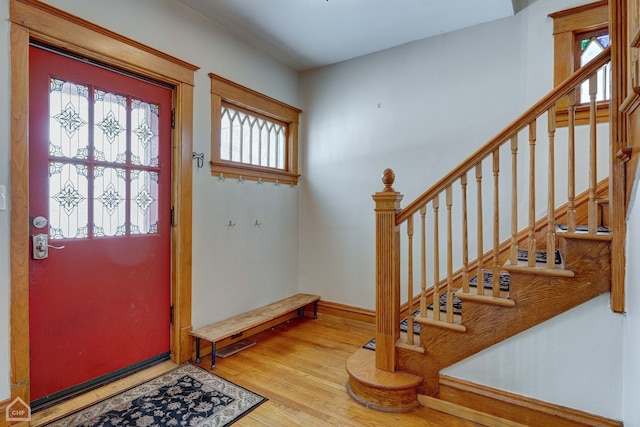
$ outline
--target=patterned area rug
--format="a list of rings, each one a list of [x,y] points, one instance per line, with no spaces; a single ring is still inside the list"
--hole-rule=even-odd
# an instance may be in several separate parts
[[[102,427],[113,426],[160,427],[170,426],[211,427],[221,427],[230,425],[267,400],[263,397],[247,390],[193,365],[184,365],[165,374],[64,418],[46,425],[46,427]]]

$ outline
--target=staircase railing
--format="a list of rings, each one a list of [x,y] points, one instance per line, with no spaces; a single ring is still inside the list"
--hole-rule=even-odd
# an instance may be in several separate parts
[[[555,258],[557,225],[561,219],[569,233],[576,232],[579,223],[586,222],[586,234],[598,233],[598,163],[608,172],[608,144],[598,144],[600,138],[596,112],[597,108],[598,80],[611,56],[608,48],[589,63],[582,67],[415,200],[400,211],[402,195],[393,189],[394,171],[386,170],[383,177],[384,190],[373,195],[376,205],[376,313],[376,367],[393,373],[396,367],[396,346],[424,352],[419,337],[414,336],[414,322],[435,325],[458,331],[466,329],[456,308],[458,296],[501,305],[514,305],[501,285],[501,274],[506,268],[546,270],[547,274],[562,274]],[[577,92],[588,86],[590,116],[588,124],[578,125],[575,118]],[[586,218],[578,218],[576,211],[576,188],[588,195]],[[556,113],[566,109],[568,120],[568,127],[556,127]],[[546,267],[537,267],[536,252],[541,249],[546,250]],[[407,314],[407,333],[400,333],[400,317]],[[566,189],[566,201],[560,202],[556,194],[562,186]],[[560,163],[557,146],[566,143],[566,150]],[[519,154],[520,141],[526,139],[529,147]],[[420,250],[414,251],[414,234],[420,239]],[[406,260],[401,262],[401,245],[407,247]],[[416,308],[414,294],[418,296],[419,315],[412,316]],[[507,179],[501,179],[502,169],[510,169]],[[415,276],[419,276],[419,293],[414,288]],[[547,134],[546,141],[539,141],[538,132]],[[484,286],[485,277],[490,278],[490,289]],[[526,196],[522,198],[520,187],[526,187]],[[399,304],[404,295],[407,301],[406,307]],[[414,264],[420,265],[419,273],[414,273]],[[518,180],[527,176],[526,186]],[[567,178],[558,180],[559,171]],[[545,144],[546,153],[537,149]],[[501,151],[508,151],[508,155],[501,158]],[[401,281],[408,283],[406,288],[401,288]],[[440,242],[442,236],[447,243],[443,246]],[[491,202],[485,201],[488,192]],[[536,221],[543,214],[546,219]],[[492,178],[485,179],[488,171]],[[407,233],[401,236],[402,227]]]

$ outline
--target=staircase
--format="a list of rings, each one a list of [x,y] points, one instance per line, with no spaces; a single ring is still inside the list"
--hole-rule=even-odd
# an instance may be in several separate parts
[[[598,144],[609,144],[597,139],[596,104],[598,71],[611,59],[608,49],[569,78],[405,208],[399,208],[403,196],[392,188],[396,177],[390,169],[383,174],[384,189],[373,196],[376,206],[376,324],[375,351],[360,349],[347,362],[349,394],[360,403],[384,411],[407,411],[419,405],[419,395],[438,397],[440,370],[611,290],[611,235],[605,226],[608,216],[608,179],[598,176],[597,162],[607,162],[598,151]],[[583,84],[588,86],[591,116],[589,125],[575,124],[576,93]],[[567,128],[556,128],[556,111],[567,111]],[[401,331],[399,321],[406,317],[406,332]],[[559,189],[565,190],[566,197],[556,195]],[[489,179],[483,178],[487,171],[492,172]],[[546,159],[543,168],[535,165]]]

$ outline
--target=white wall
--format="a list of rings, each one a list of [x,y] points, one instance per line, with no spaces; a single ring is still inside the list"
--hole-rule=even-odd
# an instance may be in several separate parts
[[[303,132],[307,145],[302,155],[303,182],[301,186],[300,229],[300,283],[303,291],[321,293],[325,299],[372,308],[374,304],[374,216],[371,195],[383,188],[379,178],[386,167],[396,171],[396,190],[405,195],[403,207],[553,88],[553,23],[548,13],[586,2],[539,0],[521,6],[521,11],[515,16],[413,43],[302,74],[301,87],[306,120]],[[508,152],[502,152],[502,163],[509,161]],[[491,183],[491,173],[486,169],[485,182]],[[526,180],[520,180],[519,187],[526,188]],[[540,139],[546,136],[546,131],[540,133]]]
[[[453,366],[442,370],[443,374],[499,389],[615,419],[622,420],[622,351],[623,337],[622,330],[623,316],[613,314],[609,306],[610,295],[607,293],[583,304],[546,322],[485,350]]]
[[[301,91],[306,118],[303,134],[307,144],[302,160],[304,178],[300,198],[300,291],[322,294],[323,299],[369,308],[375,306],[375,230],[372,194],[382,189],[380,175],[388,166],[396,171],[395,189],[405,195],[403,207],[553,88],[553,23],[549,13],[586,3],[582,1],[537,0],[523,2],[515,16],[413,43],[324,68],[302,73]],[[534,333],[528,342],[535,342],[548,359],[530,358],[526,368],[516,377],[522,381],[520,392],[553,402],[570,402],[572,407],[620,419],[622,319],[608,310],[605,296],[567,315],[564,323],[544,325],[542,331],[551,341],[538,340]],[[576,373],[590,372],[604,363],[608,367],[597,374],[596,383],[609,391],[608,398],[581,400],[585,387],[567,385],[574,383]],[[520,361],[532,347],[510,340],[501,351],[513,354],[514,369],[523,369]],[[501,370],[497,368],[486,372],[493,386],[508,389],[511,385],[501,377]],[[577,324],[584,318],[598,319],[600,323],[574,336]],[[555,376],[546,375],[550,363],[560,367],[570,365],[570,371],[554,370]],[[553,345],[562,338],[566,344],[561,354],[555,353]],[[611,344],[610,350],[591,350],[604,344]],[[542,160],[539,166],[546,178],[546,161]],[[508,157],[508,151],[502,153],[503,169]],[[545,212],[546,205],[539,200],[538,210]],[[485,180],[491,181],[491,173],[486,167]],[[546,138],[546,129],[539,132],[539,139]],[[537,378],[546,378],[549,382],[541,384]],[[554,386],[567,393],[552,392]],[[607,135],[606,129],[599,129],[599,135]],[[526,188],[526,181],[520,180],[519,186]]]
[[[632,202],[632,206],[628,216],[626,290],[626,315],[624,323],[623,400],[623,414],[626,427],[640,427],[640,408],[638,404],[640,396],[640,362],[640,342],[638,338],[640,329],[640,265],[638,261],[640,257],[640,196],[637,192],[637,188],[640,183],[640,169],[636,176],[635,198]]]
[[[0,401],[10,398],[9,331],[9,315],[10,295],[9,291],[10,283],[9,260],[9,210],[0,211]],[[2,57],[0,61],[0,185],[5,185],[8,193],[9,181],[10,158],[9,149],[10,127],[10,95],[9,27],[8,21],[9,13],[9,0],[0,0],[0,50]]]
[[[229,180],[222,182],[211,176],[207,168],[197,169],[194,163],[193,204],[193,325],[197,327],[275,301],[298,290],[298,189],[270,184],[259,185],[254,182],[239,183]],[[46,2],[56,7],[200,67],[195,77],[194,112],[194,152],[205,153],[205,166],[210,158],[210,84],[208,73],[212,72],[297,107],[299,103],[298,73],[232,36],[216,24],[175,1],[167,0],[124,0],[98,1],[52,0]],[[8,0],[0,0],[1,15],[0,28],[0,184],[9,184],[9,85]],[[0,211],[0,401],[9,396],[8,308],[9,303],[8,254],[8,214]],[[230,219],[237,224],[233,229],[226,228]],[[261,228],[254,225],[256,220],[262,223]]]

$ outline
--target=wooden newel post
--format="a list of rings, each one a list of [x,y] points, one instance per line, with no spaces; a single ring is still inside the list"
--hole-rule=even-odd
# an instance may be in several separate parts
[[[383,174],[382,180],[385,186],[383,190],[374,194],[376,221],[376,368],[394,373],[396,366],[396,350],[395,345],[400,336],[400,230],[396,223],[396,214],[400,209],[400,203],[403,197],[392,188],[396,176],[391,169],[386,169]]]

